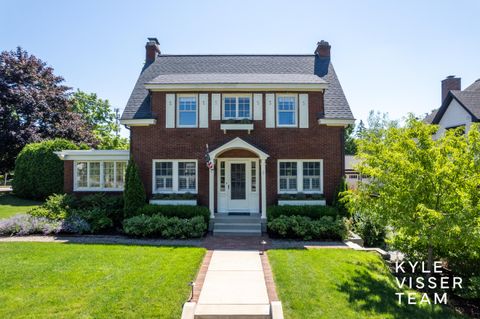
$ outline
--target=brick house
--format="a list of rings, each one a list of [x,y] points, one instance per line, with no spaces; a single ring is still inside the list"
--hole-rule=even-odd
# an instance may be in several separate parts
[[[196,204],[210,207],[212,220],[231,213],[253,213],[265,222],[267,206],[277,204],[279,194],[312,194],[323,195],[327,203],[331,203],[336,188],[344,174],[344,127],[354,123],[354,118],[330,60],[330,45],[324,41],[319,42],[314,54],[302,55],[169,55],[161,53],[157,39],[149,37],[146,47],[146,60],[121,118],[121,123],[128,127],[131,133],[131,152],[113,151],[65,151],[60,154],[65,160],[65,187],[67,192],[84,191],[117,191],[123,188],[122,170],[130,155],[138,165],[148,197],[170,194],[189,193],[196,194]],[[92,160],[95,183],[93,189],[90,185]],[[207,153],[213,165],[211,170],[206,164]],[[113,188],[105,187],[105,180],[109,181]]]

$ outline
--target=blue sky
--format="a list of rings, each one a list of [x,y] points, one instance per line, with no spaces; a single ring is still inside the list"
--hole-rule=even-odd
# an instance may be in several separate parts
[[[480,18],[480,1],[220,1],[45,1],[0,0],[0,50],[10,50],[20,46],[47,62],[55,69],[56,74],[63,76],[69,86],[96,93],[101,97],[110,101],[114,107],[124,108],[144,60],[146,37],[155,36],[160,40],[162,52],[170,54],[221,53],[283,53],[312,54],[318,41],[324,39],[332,44],[332,59],[355,117],[364,120],[372,109],[390,113],[390,118],[400,118],[410,112],[421,115],[440,105],[440,81],[448,75],[461,76],[463,88],[480,77]]]

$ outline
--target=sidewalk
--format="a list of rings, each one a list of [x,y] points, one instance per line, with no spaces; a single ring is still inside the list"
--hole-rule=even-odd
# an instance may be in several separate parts
[[[195,316],[247,315],[257,318],[270,318],[270,302],[265,281],[261,258],[258,251],[215,250],[212,255],[205,278],[195,310]]]

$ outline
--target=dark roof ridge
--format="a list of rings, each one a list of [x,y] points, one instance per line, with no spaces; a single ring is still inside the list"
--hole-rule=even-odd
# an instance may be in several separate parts
[[[204,57],[213,56],[217,57],[222,56],[228,57],[237,56],[253,56],[257,57],[262,56],[267,56],[265,57],[273,56],[286,57],[284,56],[301,57],[312,57],[316,55],[314,54],[248,54],[250,53],[242,54],[243,53],[235,54],[163,54],[163,53],[157,57]]]

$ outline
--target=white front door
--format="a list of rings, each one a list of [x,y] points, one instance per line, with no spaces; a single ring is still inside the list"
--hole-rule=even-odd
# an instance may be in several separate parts
[[[259,213],[258,170],[258,159],[220,159],[217,166],[218,182],[217,196],[218,200],[218,212],[224,213],[229,212],[242,212]]]

